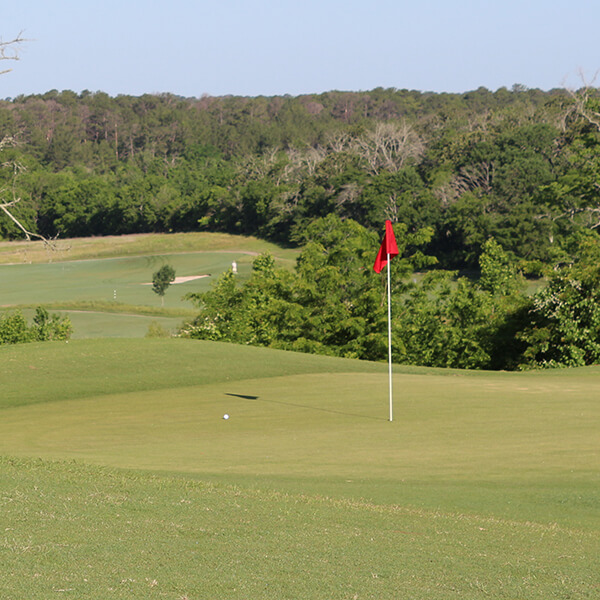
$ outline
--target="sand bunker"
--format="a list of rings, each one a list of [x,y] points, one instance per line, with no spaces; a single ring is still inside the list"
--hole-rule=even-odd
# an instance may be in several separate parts
[[[197,275],[195,276],[190,276],[176,277],[174,281],[171,283],[174,284],[185,283],[190,281],[207,277],[211,276],[209,275]],[[149,283],[144,283],[141,285],[153,285],[152,281]]]
[[[194,280],[202,278],[209,277],[209,275],[197,275],[195,276],[190,276],[176,277],[175,279],[172,283],[174,284],[183,283]]]

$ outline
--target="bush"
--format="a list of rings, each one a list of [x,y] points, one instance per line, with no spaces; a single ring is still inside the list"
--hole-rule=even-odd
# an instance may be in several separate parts
[[[0,344],[10,344],[23,343],[33,341],[33,334],[28,325],[26,320],[19,310],[14,312],[6,313],[0,316]]]
[[[61,317],[56,314],[50,315],[46,309],[38,307],[31,326],[29,326],[23,314],[19,311],[13,311],[5,313],[0,316],[0,344],[13,344],[37,341],[62,340],[66,340],[70,338],[72,331],[72,325],[69,317]]]
[[[171,337],[171,332],[163,327],[158,321],[153,321],[149,324],[147,332],[145,336],[147,338],[167,338]]]

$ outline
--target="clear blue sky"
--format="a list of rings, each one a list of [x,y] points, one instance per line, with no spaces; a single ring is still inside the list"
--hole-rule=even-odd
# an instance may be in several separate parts
[[[579,87],[581,70],[589,81],[600,67],[600,44],[598,40],[600,0],[238,0],[97,0],[4,0],[0,9],[0,35],[5,42],[21,32],[30,40],[21,47],[20,61],[9,65],[13,71],[0,77],[0,98],[43,92],[53,89],[104,91],[112,95],[169,92],[184,96],[219,95],[295,95],[332,90],[369,90],[379,86],[442,92],[463,92],[484,86],[492,90],[517,83],[546,90],[565,85]]]

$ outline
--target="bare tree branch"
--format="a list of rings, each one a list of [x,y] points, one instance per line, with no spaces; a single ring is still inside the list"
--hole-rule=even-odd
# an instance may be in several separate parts
[[[477,164],[461,167],[460,172],[453,181],[453,185],[457,193],[461,194],[467,191],[472,191],[476,189],[480,189],[485,193],[490,193],[494,172],[494,164],[488,161],[484,161]]]
[[[386,122],[377,124],[374,130],[367,131],[364,135],[353,140],[353,151],[366,161],[372,174],[378,175],[383,168],[392,172],[396,172],[404,167],[405,163],[412,158],[419,158],[424,151],[425,145],[423,141],[410,125],[404,122],[398,123]]]
[[[26,41],[22,36],[22,32],[12,40],[4,41],[0,38],[0,61],[11,60],[15,61],[19,59],[18,51],[20,44]],[[11,71],[13,69],[5,69],[0,71],[0,75]]]
[[[594,85],[600,71],[596,71],[590,82],[588,82],[582,70],[579,70],[579,76],[583,85],[580,89],[576,90],[571,89],[565,86],[565,88],[574,101],[575,107],[575,112],[600,132],[600,112],[590,108],[590,100],[593,92],[597,92],[597,88]]]
[[[15,198],[8,202],[0,203],[0,208],[17,226],[24,234],[27,240],[31,241],[32,237],[42,240],[45,246],[51,249],[55,249],[57,236],[53,238],[48,238],[42,235],[27,230],[24,226],[14,215],[9,209],[13,207],[20,202],[21,198]]]
[[[55,242],[56,238],[51,239],[39,234],[29,231],[15,215],[13,209],[22,199],[16,195],[16,179],[19,173],[25,170],[25,167],[16,161],[10,161],[0,164],[1,168],[8,168],[13,171],[12,184],[10,188],[4,188],[0,189],[0,208],[9,218],[24,234],[27,240],[31,241],[32,237],[42,240],[44,244],[51,249],[55,249]],[[9,147],[15,147],[16,141],[12,136],[6,136],[0,140],[0,152]],[[10,200],[6,201],[1,200],[6,194],[10,195]]]
[[[5,213],[8,217],[23,233],[29,242],[33,237],[41,240],[47,247],[53,250],[56,249],[55,241],[58,236],[54,238],[48,238],[42,235],[29,231],[15,215],[13,209],[22,199],[16,195],[16,178],[19,173],[25,170],[24,166],[16,161],[11,160],[0,164],[0,167],[12,169],[13,173],[11,188],[0,189],[0,210]],[[22,36],[22,31],[17,37],[7,41],[3,41],[0,37],[0,61],[11,60],[15,61],[19,59],[18,51],[20,44],[26,41]],[[9,147],[14,147],[17,141],[11,136],[5,136],[0,141],[0,152]],[[11,199],[7,201],[2,201],[2,197],[10,193]],[[7,69],[0,72],[2,74],[10,71],[12,69]]]

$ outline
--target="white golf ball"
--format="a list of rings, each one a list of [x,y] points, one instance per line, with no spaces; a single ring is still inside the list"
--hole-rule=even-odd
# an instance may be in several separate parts
[[[229,419],[229,415],[228,414],[224,414],[223,418],[224,420],[228,420]]]

